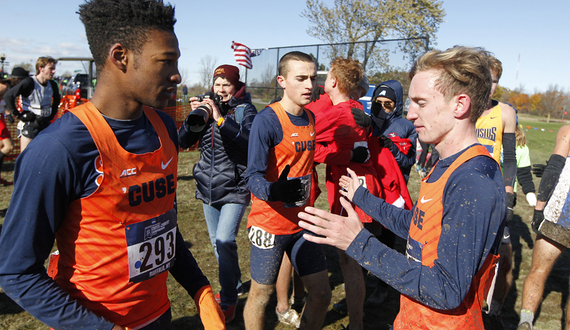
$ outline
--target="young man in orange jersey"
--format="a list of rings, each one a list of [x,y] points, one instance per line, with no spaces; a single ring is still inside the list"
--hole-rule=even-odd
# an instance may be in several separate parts
[[[181,78],[176,65],[180,54],[174,28],[174,8],[158,0],[90,0],[80,6],[79,12],[98,71],[98,85],[91,102],[75,108],[39,134],[16,161],[14,195],[2,229],[0,265],[0,283],[4,292],[36,318],[55,329],[167,329],[172,319],[166,284],[169,271],[194,299],[206,329],[225,329],[224,316],[214,297],[209,282],[201,271],[178,230],[175,200],[177,176],[178,142],[175,123],[168,115],[152,108],[164,108],[175,93]],[[50,262],[50,279],[43,265],[50,253],[55,240],[59,250],[58,263]]]
[[[349,169],[349,176],[342,176],[339,182],[342,189],[341,194],[397,235],[407,240],[407,248],[405,256],[381,243],[364,228],[352,206],[346,199],[341,198],[341,203],[349,211],[347,218],[309,207],[299,214],[301,227],[325,237],[305,235],[307,240],[317,243],[333,245],[343,250],[365,268],[401,293],[400,311],[393,325],[394,329],[484,329],[481,313],[482,301],[490,286],[506,212],[504,185],[499,165],[478,142],[475,132],[475,121],[486,108],[491,84],[491,78],[482,49],[457,46],[445,51],[431,51],[419,58],[410,72],[411,84],[409,95],[411,102],[407,119],[412,120],[421,140],[435,145],[440,155],[440,159],[422,184],[417,204],[410,211],[397,208],[372,195],[360,185],[355,173]]]
[[[264,328],[264,316],[265,308],[273,291],[284,253],[287,253],[295,269],[305,284],[308,294],[305,308],[301,318],[300,329],[321,329],[331,296],[324,250],[321,245],[309,242],[303,238],[304,231],[298,225],[298,214],[309,199],[310,184],[314,157],[315,142],[314,115],[303,107],[309,103],[316,76],[315,64],[309,55],[299,52],[290,52],[280,59],[277,80],[284,91],[282,100],[267,107],[256,116],[251,129],[248,150],[248,166],[246,174],[246,186],[252,193],[252,205],[248,220],[249,237],[251,242],[250,267],[251,277],[251,286],[244,312],[245,327],[249,330],[260,330]]]

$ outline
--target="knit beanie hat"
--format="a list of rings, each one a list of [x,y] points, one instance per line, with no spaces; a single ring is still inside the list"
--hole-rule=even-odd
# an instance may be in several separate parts
[[[377,97],[385,97],[391,100],[395,103],[396,103],[396,95],[393,89],[385,85],[381,85],[376,89],[373,102],[374,101],[375,101]]]
[[[239,70],[236,66],[230,65],[221,65],[215,69],[213,77],[213,81],[215,81],[217,77],[221,76],[222,77],[228,80],[235,88],[239,90],[242,85],[242,84],[239,80]]]

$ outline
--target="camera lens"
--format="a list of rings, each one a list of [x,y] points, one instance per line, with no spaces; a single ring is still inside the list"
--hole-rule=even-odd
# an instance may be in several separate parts
[[[187,118],[187,124],[190,130],[194,132],[199,132],[203,130],[209,117],[209,106],[205,105],[202,105],[195,109],[196,110],[191,111]]]

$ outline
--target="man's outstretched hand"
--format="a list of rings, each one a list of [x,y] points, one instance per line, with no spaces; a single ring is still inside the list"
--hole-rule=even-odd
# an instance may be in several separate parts
[[[347,217],[338,215],[312,207],[306,207],[304,212],[300,212],[298,215],[301,220],[299,226],[321,237],[307,233],[302,236],[307,240],[319,244],[325,244],[333,246],[345,251],[363,228],[363,225],[351,203],[341,196],[340,200],[341,204],[348,213]]]

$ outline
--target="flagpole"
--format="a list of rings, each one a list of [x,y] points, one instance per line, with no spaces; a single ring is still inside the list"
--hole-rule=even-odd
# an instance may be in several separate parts
[[[245,83],[244,88],[244,92],[246,91],[247,87],[247,76],[248,70],[246,67],[245,72],[245,76],[244,85]]]

